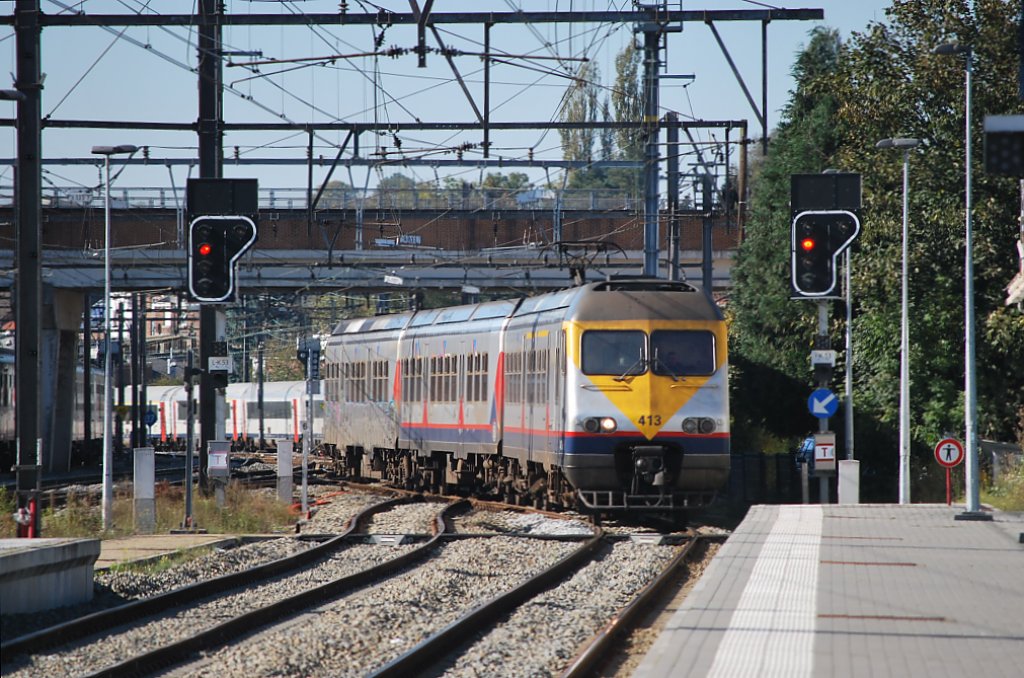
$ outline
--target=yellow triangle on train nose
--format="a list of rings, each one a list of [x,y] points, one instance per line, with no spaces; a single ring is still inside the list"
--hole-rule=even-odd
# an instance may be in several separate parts
[[[657,376],[648,373],[617,382],[613,377],[592,376],[591,380],[604,394],[630,423],[630,428],[619,421],[619,431],[628,430],[634,427],[649,441],[666,426],[673,415],[689,401],[692,397],[710,378],[705,376],[680,378],[676,380],[666,376]]]

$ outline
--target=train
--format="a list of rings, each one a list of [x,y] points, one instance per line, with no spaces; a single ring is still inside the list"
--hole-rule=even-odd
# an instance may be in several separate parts
[[[322,443],[342,477],[372,477],[406,488],[490,496],[520,505],[574,509],[592,513],[673,512],[707,504],[728,481],[730,440],[727,329],[720,308],[704,291],[687,283],[644,278],[600,281],[537,296],[339,321],[324,347],[324,414]]]
[[[308,404],[306,381],[273,381],[263,383],[263,438],[271,444],[279,440],[291,440],[298,444],[304,435]],[[146,391],[147,408],[155,414],[148,438],[157,446],[181,447],[187,433],[187,400],[185,386],[149,386]],[[241,382],[228,384],[225,394],[225,438],[235,443],[236,449],[250,448],[260,440],[260,420],[257,382]],[[313,395],[313,440],[315,445],[322,439],[324,407],[321,382],[320,393]],[[194,388],[192,398],[198,398],[198,388]],[[193,431],[198,438],[198,422]]]
[[[16,396],[16,357],[14,348],[0,347],[0,474],[9,471],[16,464],[16,414],[15,410]],[[86,369],[79,365],[76,370],[75,387],[75,413],[71,435],[73,440],[72,457],[76,463],[87,463],[83,442],[85,437],[85,421],[83,399],[84,384],[86,379]],[[91,396],[93,405],[91,416],[91,433],[95,438],[101,434],[103,423],[102,398],[103,390],[103,371],[92,367],[89,371]]]

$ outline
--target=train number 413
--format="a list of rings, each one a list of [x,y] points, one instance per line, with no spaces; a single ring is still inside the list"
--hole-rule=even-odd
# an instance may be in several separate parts
[[[648,415],[641,415],[638,420],[638,424],[642,426],[658,426],[662,425],[662,415],[650,414]]]

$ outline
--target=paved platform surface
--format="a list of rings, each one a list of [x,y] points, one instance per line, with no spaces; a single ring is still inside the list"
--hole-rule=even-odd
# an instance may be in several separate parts
[[[100,554],[95,564],[96,569],[107,568],[120,563],[158,558],[185,549],[235,543],[239,537],[220,534],[156,534],[152,535],[138,535],[114,539],[101,540]]]
[[[995,513],[993,522],[954,521],[963,508],[929,505],[755,506],[722,548],[634,673],[635,678],[748,676],[797,678],[815,676],[1021,678],[1024,674],[1024,543],[1024,515]]]

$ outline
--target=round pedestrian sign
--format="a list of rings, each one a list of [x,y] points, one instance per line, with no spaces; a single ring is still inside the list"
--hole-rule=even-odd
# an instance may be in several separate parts
[[[935,457],[939,464],[947,468],[951,468],[960,464],[964,458],[964,449],[961,442],[952,438],[947,438],[940,441],[935,447],[934,453]]]
[[[157,419],[157,415],[155,411],[150,409],[145,412],[144,417],[144,421],[147,426],[152,426],[156,423]]]

